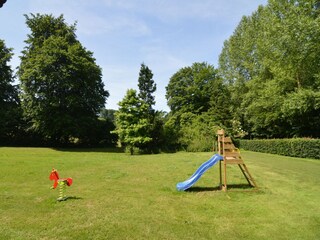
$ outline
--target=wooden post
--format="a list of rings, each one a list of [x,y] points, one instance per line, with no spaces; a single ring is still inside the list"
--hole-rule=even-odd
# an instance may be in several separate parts
[[[226,165],[225,152],[224,139],[224,135],[225,133],[223,129],[217,131],[218,137],[218,150],[220,155],[223,156],[223,174],[222,171],[222,164],[220,160],[220,186],[221,190],[227,191],[227,178]],[[222,182],[223,179],[223,184]]]

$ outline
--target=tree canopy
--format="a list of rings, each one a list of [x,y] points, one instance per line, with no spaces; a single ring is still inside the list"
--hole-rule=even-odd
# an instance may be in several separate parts
[[[18,90],[17,86],[13,86],[14,79],[14,75],[12,70],[9,64],[9,62],[13,54],[11,49],[6,47],[4,40],[0,40],[0,142],[4,143],[5,142],[9,141],[10,138],[14,138],[15,136],[14,130],[16,129],[18,124],[20,115],[19,106]]]
[[[155,98],[153,94],[156,90],[156,85],[153,79],[153,74],[149,67],[142,63],[139,73],[138,84],[139,92],[133,89],[129,89],[121,102],[119,102],[119,109],[115,114],[116,129],[114,132],[118,134],[120,142],[130,150],[131,154],[133,154],[135,148],[141,152],[147,153],[158,152],[160,147],[160,144],[163,143],[163,117],[161,112],[157,112],[152,108],[155,103]]]
[[[219,59],[219,68],[221,76],[229,85],[235,118],[240,121],[242,126],[251,136],[262,137],[277,137],[310,136],[319,137],[319,117],[320,113],[318,92],[320,88],[319,72],[320,66],[320,14],[319,9],[315,7],[315,1],[298,0],[294,1],[279,0],[281,1],[270,0],[267,6],[261,6],[250,17],[243,17],[233,34],[225,43]],[[301,119],[305,120],[303,125]]]
[[[8,64],[12,56],[12,49],[6,47],[4,41],[0,40],[0,141],[4,142],[23,134],[38,138],[43,142],[64,145],[71,143],[87,143],[92,146],[102,141],[112,145],[118,140],[110,131],[117,134],[121,143],[133,153],[136,148],[144,152],[157,152],[153,150],[162,147],[173,150],[180,148],[192,151],[206,151],[211,148],[215,129],[224,128],[231,136],[251,138],[320,137],[320,9],[318,0],[269,0],[265,6],[261,6],[249,16],[244,16],[230,37],[225,41],[220,55],[218,68],[205,62],[196,62],[180,69],[172,75],[166,88],[166,99],[170,110],[168,114],[154,109],[156,85],[152,71],[145,63],[141,64],[138,80],[138,90],[129,89],[119,105],[119,110],[112,111],[103,108],[109,93],[104,88],[101,69],[97,64],[92,52],[83,47],[76,35],[76,24],[68,25],[62,15],[58,16],[35,14],[25,15],[26,23],[30,31],[25,41],[26,45],[22,53],[20,66],[17,75],[20,81],[19,87],[14,85],[15,74]]]
[[[195,63],[191,66],[182,68],[171,77],[166,89],[166,96],[171,110],[169,119],[165,125],[165,131],[174,134],[178,143],[185,148],[191,150],[197,148],[203,150],[208,150],[212,144],[213,134],[213,129],[217,126],[231,128],[231,116],[229,112],[229,93],[227,88],[218,74],[218,70],[208,63],[203,62],[201,63]],[[170,139],[174,139],[171,135]]]
[[[128,89],[126,94],[122,101],[119,102],[119,110],[115,113],[116,125],[116,130],[114,131],[119,137],[119,139],[123,146],[127,147],[131,154],[133,154],[135,148],[140,149],[148,143],[152,141],[152,139],[150,136],[150,123],[146,117],[145,119],[144,112],[148,109],[148,105],[138,97],[137,91],[133,89]]]
[[[151,113],[153,109],[152,107],[155,105],[155,98],[153,94],[156,90],[156,85],[153,79],[153,74],[151,70],[143,63],[142,62],[139,74],[138,83],[139,92],[138,94],[139,98],[143,101],[149,106]]]
[[[25,49],[21,58],[21,62],[18,73],[21,83],[21,91],[22,107],[25,117],[29,120],[32,130],[40,133],[46,138],[51,141],[59,143],[67,143],[76,139],[79,141],[88,141],[92,132],[92,126],[96,125],[98,113],[104,106],[105,101],[109,94],[103,87],[101,68],[95,62],[92,52],[86,50],[76,38],[74,25],[70,26],[66,24],[62,15],[56,18],[51,15],[32,15],[26,17],[26,23],[32,32],[28,36]]]
[[[217,75],[217,70],[213,66],[204,62],[202,63],[195,63],[191,66],[182,68],[178,71],[171,77],[169,82],[166,88],[166,97],[172,114],[187,112],[195,113],[195,114],[208,111],[210,107],[210,102],[212,94],[210,90],[212,90],[211,85],[215,82]]]

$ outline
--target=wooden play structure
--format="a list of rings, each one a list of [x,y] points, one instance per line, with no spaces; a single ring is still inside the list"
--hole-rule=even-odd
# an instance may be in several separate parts
[[[250,186],[257,188],[256,182],[254,180],[240,155],[240,151],[234,145],[230,137],[225,137],[225,133],[224,130],[219,130],[217,131],[218,139],[218,151],[221,156],[223,156],[223,160],[219,162],[220,176],[220,186],[221,190],[226,191],[227,191],[227,165],[232,164],[237,164],[247,181]]]

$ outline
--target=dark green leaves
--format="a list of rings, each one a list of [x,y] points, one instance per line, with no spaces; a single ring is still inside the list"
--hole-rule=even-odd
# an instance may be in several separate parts
[[[104,89],[101,70],[96,64],[91,52],[86,50],[76,38],[74,26],[68,26],[64,21],[62,16],[55,18],[50,15],[39,15],[26,16],[26,22],[31,31],[31,33],[26,41],[27,45],[21,59],[21,64],[19,70],[22,91],[21,98],[25,117],[30,121],[32,129],[51,141],[58,143],[67,143],[72,139],[77,139],[77,141],[87,141],[87,136],[92,132],[91,127],[97,125],[97,115],[104,106],[105,100],[109,95]]]

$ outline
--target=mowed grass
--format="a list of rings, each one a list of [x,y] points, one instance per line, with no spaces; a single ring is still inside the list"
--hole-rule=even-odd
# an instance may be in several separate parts
[[[259,191],[243,187],[246,182],[238,166],[229,166],[228,171],[228,179],[232,191],[224,192],[217,190],[219,183],[219,167],[215,166],[207,171],[190,191],[178,192],[175,187],[176,183],[187,179],[202,163],[210,158],[213,153],[191,153],[181,152],[173,154],[145,155],[130,155],[123,153],[114,153],[101,150],[75,150],[65,151],[43,148],[0,148],[0,239],[225,239],[320,239],[320,160],[294,158],[250,152],[241,152],[246,164],[259,186]],[[60,177],[73,177],[74,184],[66,190],[69,200],[62,202],[56,202],[59,193],[58,189],[51,190],[52,183],[48,178],[53,167],[58,169]]]

